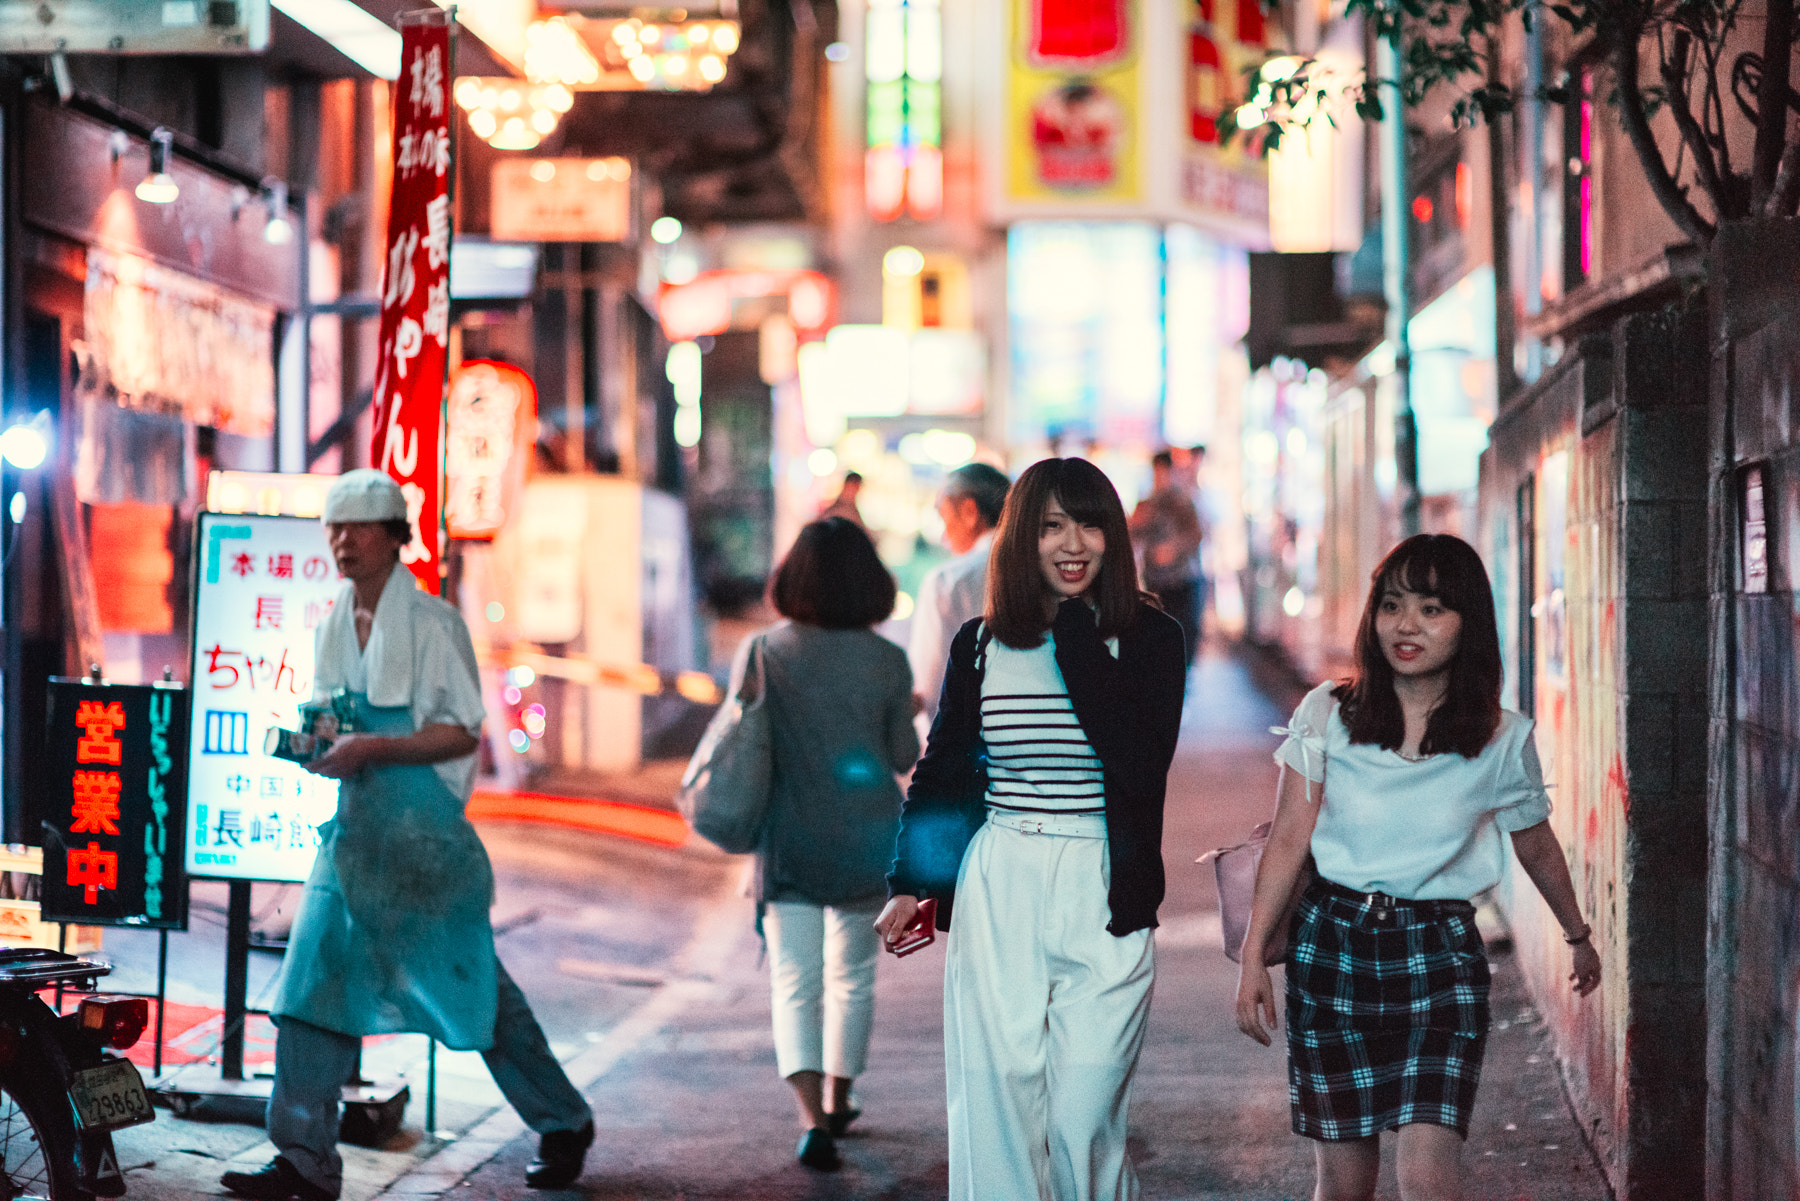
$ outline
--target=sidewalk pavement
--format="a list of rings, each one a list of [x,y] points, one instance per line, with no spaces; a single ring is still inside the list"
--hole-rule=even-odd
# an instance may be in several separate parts
[[[821,1201],[834,1198],[941,1199],[946,1187],[941,1010],[943,942],[903,961],[882,961],[870,1068],[856,1090],[865,1115],[842,1144],[844,1171],[820,1176],[795,1164],[792,1103],[774,1068],[767,984],[749,903],[732,895],[729,860],[692,846],[676,851],[603,842],[568,846],[565,872],[580,872],[582,854],[597,856],[597,870],[686,901],[688,918],[643,988],[607,1010],[605,1027],[571,1040],[558,1012],[581,1008],[563,971],[569,952],[553,937],[504,953],[594,1109],[600,1134],[578,1186],[564,1194],[533,1194],[522,1183],[536,1141],[498,1099],[478,1060],[449,1072],[440,1054],[439,1125],[453,1140],[424,1139],[416,1093],[405,1133],[383,1151],[348,1148],[346,1197],[582,1197],[617,1201]],[[1165,850],[1170,886],[1159,932],[1156,1000],[1133,1099],[1131,1147],[1146,1198],[1253,1201],[1308,1197],[1312,1187],[1311,1148],[1288,1130],[1284,1051],[1257,1046],[1237,1032],[1230,1014],[1237,970],[1223,955],[1211,873],[1191,861],[1205,849],[1236,841],[1271,809],[1275,775],[1267,726],[1284,722],[1293,694],[1271,699],[1254,687],[1244,661],[1209,647],[1193,676],[1181,747],[1171,778]],[[1494,947],[1495,1023],[1464,1167],[1468,1201],[1596,1201],[1606,1190],[1563,1100],[1544,1025],[1528,1002],[1510,953]],[[119,1145],[134,1199],[215,1194],[218,1170],[267,1158],[259,1130],[182,1121],[160,1113],[156,1124],[122,1133]],[[500,847],[547,840],[545,832],[483,829]],[[1388,1137],[1380,1196],[1397,1198]],[[643,906],[622,896],[620,910]]]

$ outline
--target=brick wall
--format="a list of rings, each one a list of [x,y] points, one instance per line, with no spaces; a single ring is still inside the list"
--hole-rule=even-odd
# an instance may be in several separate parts
[[[1537,719],[1537,739],[1556,806],[1552,817],[1607,974],[1601,992],[1580,1000],[1568,989],[1569,956],[1554,920],[1523,873],[1513,870],[1501,891],[1530,989],[1551,1025],[1572,1101],[1617,1194],[1624,1199],[1698,1196],[1702,1159],[1704,1014],[1706,535],[1705,386],[1699,312],[1691,309],[1624,318],[1609,334],[1584,340],[1572,355],[1509,406],[1493,429],[1482,472],[1482,541],[1500,594],[1511,698]]]
[[[1795,1144],[1800,1127],[1795,1100],[1797,982],[1800,978],[1800,832],[1797,828],[1796,791],[1800,777],[1800,490],[1800,435],[1794,407],[1800,388],[1800,331],[1793,320],[1794,278],[1800,270],[1800,223],[1792,220],[1725,229],[1718,238],[1708,273],[1712,284],[1711,590],[1711,760],[1708,814],[1712,855],[1709,899],[1707,1197],[1786,1198],[1800,1193]],[[1758,586],[1746,578],[1744,555],[1745,482],[1753,470],[1761,483],[1768,538],[1767,579]]]

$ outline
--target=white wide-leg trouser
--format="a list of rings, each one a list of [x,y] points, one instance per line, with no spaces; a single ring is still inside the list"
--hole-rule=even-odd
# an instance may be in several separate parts
[[[876,966],[880,941],[873,924],[880,905],[837,908],[794,902],[770,902],[765,906],[763,923],[770,959],[773,1030],[779,1073],[785,1078],[801,1071],[821,1072],[835,1077],[855,1078],[864,1072],[872,1028]]]
[[[989,822],[972,839],[960,870],[946,961],[945,1024],[951,1201],[1136,1201],[1139,1183],[1126,1155],[1128,1097],[1151,1002],[1155,957],[1150,929],[1117,938],[1107,932],[1109,869],[1106,838],[1027,833]]]

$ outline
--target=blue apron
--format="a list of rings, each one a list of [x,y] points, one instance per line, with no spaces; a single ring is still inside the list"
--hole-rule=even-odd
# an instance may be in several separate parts
[[[294,922],[273,1013],[353,1036],[406,1032],[426,1033],[456,1050],[486,1050],[492,1046],[497,994],[495,950],[489,917],[494,881],[486,851],[464,812],[464,801],[449,790],[430,765],[372,766],[341,784],[336,818],[320,827],[322,844]],[[364,694],[354,694],[356,731],[375,735],[406,736],[415,733],[409,708],[370,706]]]

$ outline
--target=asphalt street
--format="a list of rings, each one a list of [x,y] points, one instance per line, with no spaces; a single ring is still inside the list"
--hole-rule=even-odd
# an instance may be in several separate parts
[[[775,1070],[767,986],[751,904],[737,893],[742,863],[697,844],[674,849],[540,827],[494,824],[480,827],[497,869],[499,950],[596,1113],[599,1137],[576,1188],[557,1195],[526,1190],[522,1174],[536,1144],[496,1093],[476,1055],[439,1053],[435,1138],[423,1129],[423,1039],[405,1035],[367,1048],[366,1075],[406,1073],[414,1093],[404,1132],[383,1149],[347,1148],[346,1198],[453,1196],[461,1198],[571,1197],[611,1201],[809,1201],[840,1198],[923,1201],[944,1196],[946,1181],[941,1028],[942,942],[907,960],[881,963],[872,1064],[856,1089],[864,1115],[842,1143],[843,1171],[819,1175],[795,1164],[793,1105]],[[1192,678],[1181,747],[1171,776],[1165,850],[1170,886],[1157,939],[1158,973],[1152,1019],[1133,1098],[1131,1147],[1147,1198],[1193,1201],[1274,1201],[1311,1194],[1311,1149],[1288,1130],[1285,1053],[1244,1039],[1230,1018],[1237,969],[1223,956],[1210,871],[1191,862],[1203,850],[1236,841],[1271,810],[1275,775],[1269,726],[1283,722],[1296,695],[1291,683],[1221,649],[1208,649]],[[1585,1201],[1605,1195],[1590,1156],[1563,1103],[1553,1058],[1509,956],[1495,953],[1495,1027],[1465,1164],[1470,1201]],[[271,1151],[255,1126],[159,1115],[156,1123],[121,1133],[119,1147],[134,1199],[216,1195],[219,1171],[265,1160]],[[204,995],[216,928],[200,922],[180,958],[183,995]],[[108,942],[125,978],[135,980],[153,940]],[[1396,1198],[1389,1148],[1381,1195]]]

